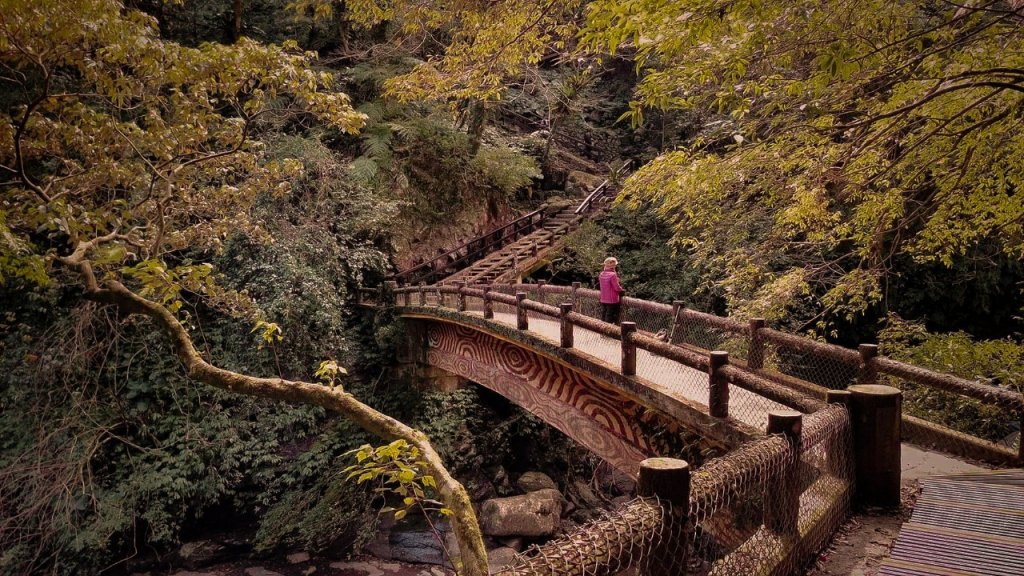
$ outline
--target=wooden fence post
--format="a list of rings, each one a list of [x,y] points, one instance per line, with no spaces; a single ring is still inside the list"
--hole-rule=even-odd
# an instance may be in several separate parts
[[[484,319],[493,319],[493,304],[490,295],[491,288],[489,284],[483,288],[483,315]]]
[[[637,489],[638,496],[648,498],[656,497],[662,508],[662,526],[659,532],[661,537],[643,561],[639,571],[641,576],[678,576],[686,573],[688,548],[686,526],[687,528],[691,483],[689,466],[686,461],[670,458],[649,458],[641,461]]]
[[[708,402],[710,416],[717,418],[727,418],[729,410],[729,385],[727,379],[720,369],[729,363],[729,353],[725,351],[712,351],[709,355],[709,398]]]
[[[749,321],[749,345],[747,361],[747,367],[750,369],[763,369],[765,340],[758,331],[765,326],[765,319],[761,318],[754,318]]]
[[[901,471],[901,408],[902,392],[897,388],[872,384],[848,386],[851,393],[849,405],[853,435],[857,498],[858,502],[863,505],[890,508],[897,508],[900,503]]]
[[[523,302],[526,298],[527,294],[524,292],[518,292],[515,294],[516,300],[517,328],[519,330],[528,330],[528,319],[527,312],[523,305]]]
[[[560,345],[563,348],[572,348],[574,345],[574,327],[567,315],[573,311],[573,304],[570,302],[565,302],[560,305],[560,336],[561,334]]]
[[[624,375],[636,375],[636,347],[633,338],[636,328],[635,322],[622,322],[620,326],[621,330],[621,373]]]
[[[861,358],[861,364],[858,377],[858,383],[863,384],[873,384],[877,382],[877,369],[874,364],[873,360],[878,354],[878,346],[874,344],[861,344],[857,347]]]
[[[571,287],[571,300],[575,307],[579,307],[578,296],[578,292],[581,286],[581,283],[577,281],[578,282],[572,282]]]
[[[464,291],[466,284],[463,280],[455,283],[458,291],[457,300],[457,312],[466,312],[466,297]]]
[[[801,489],[799,476],[800,460],[800,448],[802,421],[802,414],[791,410],[769,411],[767,433],[772,434],[784,434],[791,447],[791,455],[775,486],[766,491],[765,510],[765,525],[775,533],[786,536],[798,534],[799,502]]]

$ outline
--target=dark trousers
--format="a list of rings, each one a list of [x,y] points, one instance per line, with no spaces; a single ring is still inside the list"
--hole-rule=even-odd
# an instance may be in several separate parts
[[[621,303],[616,303],[612,304],[606,303],[601,303],[602,311],[602,321],[612,324],[619,324],[621,311]]]

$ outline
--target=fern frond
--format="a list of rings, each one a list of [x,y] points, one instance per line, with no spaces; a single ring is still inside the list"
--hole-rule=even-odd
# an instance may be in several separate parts
[[[379,165],[371,158],[363,156],[353,160],[349,167],[349,174],[353,181],[364,186],[373,186],[376,182],[379,171]]]

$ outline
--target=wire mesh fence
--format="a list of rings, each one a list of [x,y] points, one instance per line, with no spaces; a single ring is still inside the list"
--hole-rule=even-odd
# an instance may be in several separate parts
[[[498,574],[506,576],[616,574],[633,566],[642,575],[682,575],[790,573],[800,567],[848,517],[853,484],[852,447],[849,415],[842,406],[830,406],[807,418],[807,425],[794,436],[777,435],[749,442],[724,456],[709,461],[691,475],[687,510],[673,509],[669,502],[655,498],[639,499],[550,543],[529,548]]]

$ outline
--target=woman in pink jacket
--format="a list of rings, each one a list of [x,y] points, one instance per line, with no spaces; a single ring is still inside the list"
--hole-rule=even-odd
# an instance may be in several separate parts
[[[617,261],[615,257],[609,257],[604,260],[603,271],[599,274],[600,296],[600,300],[602,307],[602,320],[607,323],[618,324],[620,319],[621,307],[621,296],[625,291],[620,285],[618,276],[616,271]]]

